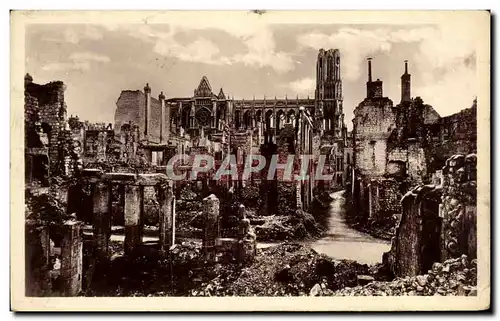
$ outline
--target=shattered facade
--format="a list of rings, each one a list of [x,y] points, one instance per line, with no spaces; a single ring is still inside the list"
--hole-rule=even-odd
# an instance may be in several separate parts
[[[402,94],[400,103],[394,107],[392,100],[383,96],[382,80],[372,81],[371,68],[371,60],[368,60],[367,96],[354,111],[353,130],[353,154],[354,162],[351,192],[351,204],[360,217],[372,221],[382,220],[395,215],[400,216],[401,210],[400,198],[413,186],[430,183],[434,174],[443,167],[447,158],[457,153],[476,153],[476,100],[471,108],[450,116],[442,117],[429,105],[425,104],[420,97],[411,98],[411,76],[408,72],[408,65],[406,61],[404,73],[401,77]]]
[[[477,255],[477,200],[477,184],[476,171],[477,158],[475,154],[463,155],[458,154],[449,158],[442,170],[438,174],[437,184],[419,185],[408,192],[402,199],[402,216],[397,228],[395,236],[392,241],[391,251],[385,254],[385,263],[389,265],[395,276],[414,276],[425,273],[432,268],[433,264],[466,255],[470,259],[475,259]]]
[[[67,121],[66,106],[64,99],[64,92],[66,88],[63,82],[56,81],[43,85],[36,84],[30,75],[26,73],[25,80],[25,179],[27,184],[36,184],[48,187],[50,177],[59,175],[70,176],[82,166],[81,159],[81,146],[78,140],[72,134]]]

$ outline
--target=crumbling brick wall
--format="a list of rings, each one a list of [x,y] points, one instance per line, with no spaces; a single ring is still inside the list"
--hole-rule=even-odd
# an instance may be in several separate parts
[[[416,140],[408,144],[408,178],[417,184],[422,184],[427,175],[427,155],[428,151],[424,150],[421,145]]]
[[[85,163],[104,162],[115,162],[120,159],[121,147],[120,143],[120,149],[116,150],[114,149],[115,139],[113,130],[106,129],[86,129],[84,136],[84,159]]]
[[[35,133],[35,124],[40,118],[38,101],[36,97],[32,96],[29,92],[25,92],[25,101],[24,105],[25,107],[24,111],[25,119],[25,147],[28,148],[35,147],[39,147],[38,141],[38,137],[32,137]]]
[[[370,184],[369,178],[363,176],[356,172],[353,179],[353,192],[351,198],[351,206],[350,211],[351,215],[355,217],[361,221],[368,221],[370,213],[370,198],[368,185]]]
[[[154,186],[145,186],[143,191],[144,203],[144,213],[143,222],[145,225],[154,226],[158,223],[159,212],[160,210],[160,205],[157,196],[156,190]]]
[[[28,219],[25,224],[26,238],[25,242],[26,254],[26,265],[25,269],[26,281],[26,296],[32,297],[49,296],[77,296],[82,290],[82,278],[83,248],[81,222],[71,220],[60,222],[51,222],[38,219]],[[56,256],[60,261],[60,267],[55,264]],[[60,247],[60,252],[56,253],[54,247]]]
[[[441,239],[442,255],[443,260],[450,258],[457,257],[464,253],[471,258],[476,258],[477,238],[476,234],[477,212],[477,192],[476,169],[477,158],[475,154],[466,155],[455,155],[448,159],[443,170],[443,196],[440,208],[440,217],[442,217],[443,223],[442,235]]]
[[[374,222],[383,221],[401,212],[400,200],[402,196],[401,191],[405,182],[401,182],[391,178],[380,178],[376,179],[372,179],[368,182],[368,208],[364,208],[368,213],[361,213],[362,215],[367,217]]]
[[[387,98],[382,98],[378,99],[365,99],[355,110],[353,134],[354,143],[353,150],[356,169],[363,175],[381,176],[385,173],[387,158],[387,140],[396,124],[395,113],[391,100]]]
[[[384,262],[389,265],[395,276],[412,276],[425,273],[433,263],[451,258],[459,257],[463,254],[475,259],[477,253],[477,237],[476,233],[477,213],[476,196],[477,192],[476,179],[476,154],[465,155],[455,155],[448,159],[442,171],[443,175],[442,186],[430,185],[420,185],[408,192],[402,199],[402,217],[396,230],[396,234],[392,241],[391,251],[384,255]]]
[[[136,123],[139,127],[139,132],[142,138],[145,128],[145,112],[146,96],[144,92],[137,90],[133,91],[129,90],[123,90],[121,93],[116,103],[117,107],[115,111],[115,128],[117,133],[121,132],[122,125],[132,122]],[[151,117],[149,121],[148,135],[152,141],[159,142],[161,114],[161,105],[160,101],[151,95]]]
[[[43,85],[36,84],[32,82],[32,78],[27,76],[25,83],[25,103],[28,103],[25,107],[25,113],[35,116],[37,121],[41,123],[42,127],[45,127],[48,133],[49,144],[50,173],[54,173],[58,171],[61,164],[59,144],[60,132],[65,129],[66,113],[67,108],[64,99],[64,92],[66,88],[63,82],[56,81]]]
[[[401,200],[402,206],[402,216],[393,238],[390,252],[385,255],[385,263],[389,265],[391,270],[395,276],[414,276],[425,273],[431,266],[433,262],[439,261],[439,250],[437,246],[439,238],[440,224],[437,211],[441,195],[441,188],[437,188],[432,185],[421,185],[408,192]]]
[[[477,152],[477,103],[475,100],[471,108],[465,109],[459,112],[441,119],[439,125],[439,143],[433,146],[433,152],[442,159],[445,160],[454,155],[459,154],[467,155],[468,154]]]
[[[404,148],[399,147],[395,147],[388,153],[388,157],[387,158],[388,162],[393,161],[401,161],[406,162],[407,160],[408,155],[408,150]]]

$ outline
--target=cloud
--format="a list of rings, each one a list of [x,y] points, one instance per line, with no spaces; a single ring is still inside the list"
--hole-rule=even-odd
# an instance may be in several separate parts
[[[91,40],[95,41],[102,40],[103,36],[101,32],[95,27],[90,25],[86,25],[82,28],[69,28],[64,31],[64,37],[65,41],[72,43],[77,44],[82,40]]]
[[[412,94],[420,96],[427,102],[431,104],[441,113],[445,115],[457,110],[469,107],[473,98],[477,94],[476,59],[475,52],[477,44],[476,39],[477,35],[469,32],[467,24],[462,21],[449,21],[438,25],[396,29],[383,28],[373,29],[342,28],[332,34],[316,33],[301,34],[297,38],[298,45],[308,48],[318,49],[327,47],[340,49],[342,62],[342,79],[349,81],[355,81],[362,75],[363,60],[373,54],[390,52],[395,45],[414,43],[416,48],[411,57],[413,73],[418,75],[419,82],[425,84],[412,89]]]
[[[90,63],[88,62],[52,62],[45,64],[42,68],[42,70],[49,71],[66,71],[77,70],[82,71],[89,70],[90,68]]]
[[[462,65],[457,67],[446,73],[441,78],[435,78],[433,82],[427,85],[412,88],[413,96],[421,96],[425,103],[432,105],[436,110],[439,113],[443,116],[449,115],[455,113],[459,110],[470,107],[477,94],[477,75],[475,70]]]
[[[93,61],[106,63],[110,61],[110,57],[102,55],[91,52],[76,52],[72,54],[71,54],[69,58],[69,59],[74,61],[77,62],[84,62]]]
[[[81,40],[89,40],[98,41],[103,39],[103,35],[100,30],[96,27],[91,25],[80,25],[73,27],[66,27],[60,36],[52,37],[54,36],[46,36],[41,39],[49,42],[63,42],[75,44],[79,44]]]
[[[219,65],[232,63],[227,58],[222,56],[219,47],[211,41],[202,37],[199,37],[191,43],[185,45],[179,42],[175,37],[179,30],[169,25],[168,31],[163,31],[146,24],[128,25],[106,25],[106,28],[111,31],[125,31],[129,36],[140,39],[153,45],[153,51],[163,56],[168,57],[176,58],[183,61]]]
[[[285,84],[284,87],[290,88],[293,92],[299,95],[306,96],[304,95],[314,96],[315,89],[316,83],[315,79],[309,77],[305,77],[305,78],[298,79],[288,84]]]
[[[247,48],[247,52],[230,58],[233,62],[242,63],[249,66],[266,67],[270,67],[281,73],[287,72],[292,70],[296,67],[290,55],[291,54],[281,51],[276,51],[276,46],[273,33],[267,26],[261,26],[261,28],[254,29],[253,32],[245,36],[240,36]]]
[[[114,25],[108,24],[104,25],[109,31],[124,30],[131,36],[145,41],[154,43],[154,51],[162,55],[175,58],[185,61],[219,65],[238,63],[259,68],[269,67],[281,73],[293,70],[295,65],[289,53],[277,50],[273,33],[269,25],[260,22],[252,17],[240,16],[236,20],[232,15],[225,20],[210,20],[202,19],[195,24],[192,23],[193,16],[188,19],[177,19],[172,21],[167,25],[162,25],[163,27],[168,26],[169,32],[162,31],[148,24],[126,25]],[[182,44],[174,37],[181,32],[186,31],[206,30],[215,29],[223,31],[240,40],[246,46],[246,52],[229,56],[224,55],[215,43],[207,39],[199,37],[191,43],[186,45]]]
[[[349,80],[355,80],[359,78],[362,61],[372,54],[383,52],[389,52],[395,44],[404,43],[419,43],[419,50],[415,55],[416,59],[430,70],[441,69],[447,69],[451,66],[456,64],[473,55],[476,47],[475,36],[468,33],[466,24],[451,22],[430,27],[409,28],[394,30],[387,28],[382,28],[370,30],[351,28],[343,28],[332,34],[314,33],[302,34],[297,37],[298,42],[301,46],[317,49],[328,47],[337,48],[348,54],[342,56],[343,77]]]
[[[384,52],[389,52],[394,44],[399,43],[403,43],[418,42],[429,36],[433,32],[432,28],[425,27],[407,30],[391,30],[386,28],[382,28],[370,30],[351,28],[343,28],[332,34],[312,33],[299,35],[297,39],[299,45],[316,49],[328,47],[339,49],[341,53],[349,53],[342,56],[342,77],[347,80],[357,80],[361,74],[362,61],[372,54]]]
[[[75,52],[69,56],[69,61],[65,62],[50,62],[44,65],[42,69],[46,71],[69,71],[74,70],[83,71],[90,70],[91,66],[91,62],[106,63],[110,61],[110,58],[106,56],[91,52]]]
[[[193,42],[187,45],[183,45],[176,41],[172,35],[168,35],[157,39],[153,50],[157,53],[163,56],[177,58],[183,61],[192,62],[204,63],[217,65],[230,64],[230,61],[226,58],[220,55],[220,49],[212,42],[203,38],[199,38]]]
[[[413,92],[421,97],[430,104],[442,115],[448,115],[462,109],[470,107],[474,98],[478,92],[478,82],[476,64],[477,35],[469,31],[469,26],[462,21],[451,21],[442,25],[433,33],[423,39],[419,46],[419,50],[416,61],[420,76],[425,85],[414,88]]]

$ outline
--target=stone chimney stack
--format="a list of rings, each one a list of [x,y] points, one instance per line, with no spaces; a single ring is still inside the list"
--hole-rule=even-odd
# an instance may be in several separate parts
[[[166,104],[165,102],[165,98],[166,98],[162,91],[159,96],[159,98],[161,105],[161,113],[160,118],[161,116],[160,124],[161,122],[160,129],[160,143],[163,143],[168,144],[170,131],[170,126],[171,108],[170,104]]]
[[[166,114],[165,107],[165,97],[162,90],[162,92],[159,94],[160,108],[160,133],[159,142],[162,143],[166,141],[164,141],[164,137],[165,115]]]
[[[407,102],[411,101],[411,76],[408,72],[408,60],[405,60],[405,71],[403,75],[401,77],[401,102]]]
[[[383,82],[379,79],[375,80],[377,81],[372,81],[372,66],[371,62],[372,58],[367,58],[368,62],[368,80],[366,84],[367,86],[367,98],[382,98],[383,96]]]
[[[372,82],[372,67],[371,62],[372,58],[367,58],[368,62],[368,82]]]
[[[144,135],[144,139],[149,140],[150,129],[151,109],[151,87],[150,89],[148,82],[144,88],[145,96],[145,114]]]

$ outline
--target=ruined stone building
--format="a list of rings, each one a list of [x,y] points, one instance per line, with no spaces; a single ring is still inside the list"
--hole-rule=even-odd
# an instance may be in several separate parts
[[[335,175],[334,184],[341,187],[345,179],[344,152],[345,137],[347,132],[344,122],[342,86],[339,50],[319,50],[316,68],[316,89],[314,98],[269,98],[265,97],[237,100],[227,95],[221,87],[216,95],[207,77],[203,76],[191,97],[166,98],[162,91],[157,99],[152,96],[150,86],[146,85],[143,92],[138,90],[123,90],[117,101],[117,108],[115,114],[115,131],[119,137],[122,131],[128,131],[131,126],[135,126],[137,139],[146,152],[146,156],[150,161],[165,165],[168,159],[167,155],[178,154],[189,154],[202,148],[214,155],[217,160],[221,160],[228,150],[237,155],[238,159],[244,159],[247,155],[260,153],[261,147],[267,144],[277,144],[279,136],[286,126],[296,127],[301,106],[312,117],[315,133],[311,138],[320,153],[328,156],[328,163],[333,169]]]
[[[26,73],[25,80],[25,180],[27,184],[35,183],[41,185],[48,186],[50,177],[61,175],[71,175],[77,167],[81,167],[80,150],[81,146],[75,140],[67,122],[67,108],[64,98],[65,85],[59,80],[42,85],[34,83],[30,75]]]
[[[384,254],[384,261],[395,276],[413,276],[424,273],[433,268],[434,262],[442,262],[451,258],[459,258],[464,254],[470,259],[477,259],[477,154],[457,154],[447,159],[442,169],[441,180],[432,184],[418,185],[406,193],[402,199],[402,217],[396,229],[390,251]]]
[[[354,165],[352,171],[352,185],[350,191],[355,212],[369,220],[382,220],[392,215],[401,213],[400,199],[409,188],[416,185],[430,183],[445,164],[446,159],[455,154],[476,153],[476,101],[473,107],[450,116],[442,117],[429,105],[424,103],[420,97],[411,98],[411,76],[408,71],[408,64],[405,60],[404,72],[401,78],[401,100],[396,106],[391,99],[383,95],[382,81],[378,79],[373,82],[371,68],[371,59],[368,59],[368,67],[367,96],[354,110],[352,140]]]
[[[272,154],[280,154],[280,163],[285,162],[290,154],[298,157],[303,154],[313,155],[316,159],[307,167],[311,174],[318,165],[319,155],[326,155],[326,172],[335,178],[331,181],[314,181],[312,175],[309,180],[295,185],[298,205],[307,207],[313,197],[313,189],[324,190],[343,186],[347,176],[345,161],[353,159],[344,155],[347,131],[344,122],[340,54],[338,50],[319,50],[316,68],[316,89],[314,98],[257,98],[237,100],[226,95],[222,87],[216,95],[207,77],[203,76],[192,97],[168,98],[161,91],[157,99],[153,97],[148,83],[143,90],[123,90],[119,96],[115,113],[115,124],[92,124],[80,121],[77,117],[67,117],[64,99],[64,86],[61,81],[42,85],[34,84],[30,76],[26,76],[26,105],[27,137],[36,137],[27,143],[27,177],[38,172],[37,167],[49,166],[54,174],[70,175],[78,168],[94,168],[106,171],[131,172],[151,170],[165,172],[167,161],[174,155],[186,155],[181,164],[189,167],[193,154],[209,154],[214,156],[218,167],[227,154],[236,155],[237,166],[243,167],[247,155],[264,154],[269,163]],[[241,179],[237,186],[243,187],[248,183]],[[256,176],[255,180],[260,181],[262,177]],[[275,183],[269,191],[277,188]]]

